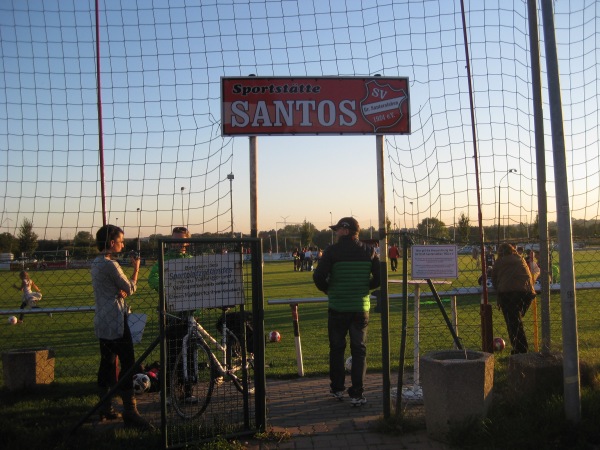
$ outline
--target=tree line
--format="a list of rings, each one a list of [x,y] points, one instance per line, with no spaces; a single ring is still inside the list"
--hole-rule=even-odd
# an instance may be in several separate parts
[[[34,258],[36,252],[68,251],[70,257],[77,259],[90,259],[98,254],[95,244],[95,236],[88,231],[78,231],[72,240],[40,240],[33,230],[33,222],[24,218],[15,236],[8,232],[0,233],[0,253],[12,253],[17,257]],[[448,226],[442,221],[433,217],[424,218],[413,228],[396,228],[386,216],[386,231],[389,244],[401,245],[401,233],[406,232],[427,240],[452,243],[463,245],[472,244],[480,242],[478,226],[473,225],[469,217],[461,212],[455,225]],[[283,228],[260,231],[258,236],[263,239],[263,252],[290,252],[297,248],[309,247],[313,249],[323,249],[335,241],[335,234],[328,228],[320,230],[307,220],[299,224],[287,224]],[[505,225],[501,224],[483,227],[484,242],[510,241],[515,242],[538,241],[538,216],[532,224],[520,223]],[[597,220],[572,219],[573,237],[584,244],[600,244],[600,228]],[[159,234],[155,234],[140,239],[139,247],[143,256],[156,257],[158,250],[158,240],[166,236]],[[370,226],[360,230],[360,239],[375,242],[379,240],[379,232],[377,228]],[[231,233],[212,233],[192,234],[192,237],[231,237]],[[548,222],[550,239],[556,241],[557,235],[556,222]],[[138,238],[125,240],[127,250],[138,249]]]

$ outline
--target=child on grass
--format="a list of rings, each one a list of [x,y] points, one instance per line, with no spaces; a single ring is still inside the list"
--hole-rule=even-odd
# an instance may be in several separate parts
[[[24,270],[20,272],[21,286],[14,284],[13,287],[18,290],[23,292],[22,297],[22,301],[20,309],[24,310],[26,307],[33,308],[38,308],[37,303],[41,300],[42,296],[41,290],[29,276],[27,271]],[[21,313],[19,317],[18,323],[23,323],[24,313]],[[38,292],[32,292],[34,288]]]

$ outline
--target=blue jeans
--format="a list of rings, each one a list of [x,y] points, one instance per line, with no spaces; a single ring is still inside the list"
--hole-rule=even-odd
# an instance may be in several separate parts
[[[363,393],[363,381],[366,374],[366,356],[367,352],[366,343],[369,318],[369,312],[341,312],[329,309],[328,316],[328,331],[330,350],[329,358],[330,378],[330,387],[332,392],[345,391],[345,361],[346,335],[349,334],[352,359],[351,378],[352,384],[348,391],[349,397],[360,397]]]

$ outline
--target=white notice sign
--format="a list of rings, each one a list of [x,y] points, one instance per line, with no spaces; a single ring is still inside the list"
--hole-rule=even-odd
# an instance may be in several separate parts
[[[418,279],[449,278],[458,278],[457,248],[456,245],[414,245],[411,247],[412,257],[412,279]]]
[[[239,305],[244,303],[242,264],[242,254],[233,252],[232,253],[204,255],[194,257],[168,260],[164,262],[164,285],[167,307],[168,311],[189,311],[197,309]]]

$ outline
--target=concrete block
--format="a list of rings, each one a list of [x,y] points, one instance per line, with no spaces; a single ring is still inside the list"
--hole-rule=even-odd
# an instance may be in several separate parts
[[[48,384],[54,382],[54,350],[46,348],[38,348],[36,349],[20,349],[10,350],[2,354],[4,382],[5,386],[10,390],[16,390],[37,385]]]
[[[563,361],[562,354],[558,353],[543,355],[540,353],[524,353],[522,354],[510,355],[507,376],[509,389],[507,393],[510,399],[517,400],[525,396],[537,395],[541,393],[548,394],[562,394],[563,390]]]
[[[494,357],[491,353],[469,350],[444,350],[428,353],[420,358],[421,376],[421,383],[423,390],[427,434],[433,439],[446,442],[448,433],[453,427],[473,418],[482,418],[486,416],[492,400],[494,371]]]

